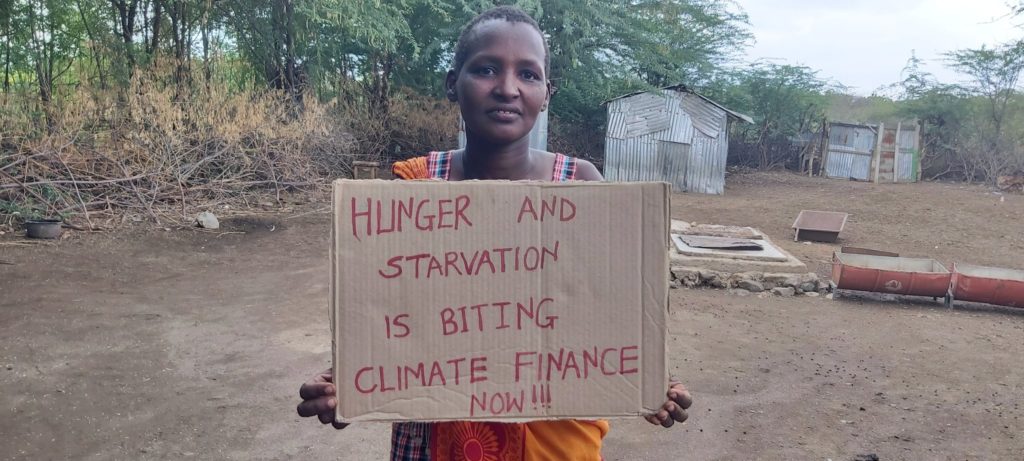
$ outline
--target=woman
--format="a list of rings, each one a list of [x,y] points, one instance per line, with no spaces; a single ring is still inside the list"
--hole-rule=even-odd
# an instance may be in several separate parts
[[[396,163],[392,171],[401,179],[435,179],[453,181],[475,179],[560,181],[577,180],[603,180],[602,176],[590,162],[529,148],[529,134],[539,113],[547,109],[552,87],[546,77],[549,63],[547,45],[537,23],[522,11],[511,7],[496,7],[477,16],[462,30],[455,50],[454,67],[446,77],[446,93],[449,100],[458,103],[465,124],[466,148],[457,151],[432,152],[427,156]],[[517,424],[462,421],[438,423],[399,423],[393,427],[391,460],[445,461],[450,460],[600,460],[601,441],[609,429],[607,421],[557,420]],[[331,371],[327,370],[301,387],[298,413],[302,416],[317,415],[323,424],[332,423],[337,429],[345,426],[333,421],[336,400]],[[668,399],[659,411],[646,418],[652,423],[668,427],[687,418],[685,411],[693,400],[681,384],[672,382],[667,393]]]

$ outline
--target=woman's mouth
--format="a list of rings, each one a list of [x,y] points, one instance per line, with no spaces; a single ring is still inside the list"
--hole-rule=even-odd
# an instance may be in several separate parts
[[[517,111],[509,109],[496,109],[487,112],[488,116],[493,119],[497,121],[507,122],[516,120],[520,117],[520,113]]]

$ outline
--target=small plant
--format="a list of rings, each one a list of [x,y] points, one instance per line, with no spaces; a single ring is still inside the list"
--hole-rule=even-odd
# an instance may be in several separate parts
[[[11,220],[24,222],[27,221],[45,219],[47,218],[45,211],[38,208],[34,202],[28,201],[20,203],[4,200],[0,200],[0,215],[6,215],[13,219]]]

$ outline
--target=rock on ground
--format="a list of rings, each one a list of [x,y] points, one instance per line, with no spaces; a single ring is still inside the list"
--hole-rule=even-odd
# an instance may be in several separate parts
[[[202,212],[197,216],[196,221],[196,225],[199,227],[209,229],[219,229],[219,222],[217,218],[213,213],[209,212]]]

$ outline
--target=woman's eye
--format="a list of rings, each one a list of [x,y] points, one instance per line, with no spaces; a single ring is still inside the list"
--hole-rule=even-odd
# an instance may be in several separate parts
[[[540,76],[536,73],[532,71],[523,71],[522,74],[522,78],[526,79],[527,80],[540,80]]]
[[[492,67],[480,67],[482,68],[477,68],[475,71],[476,74],[486,76],[494,75],[497,71]]]

